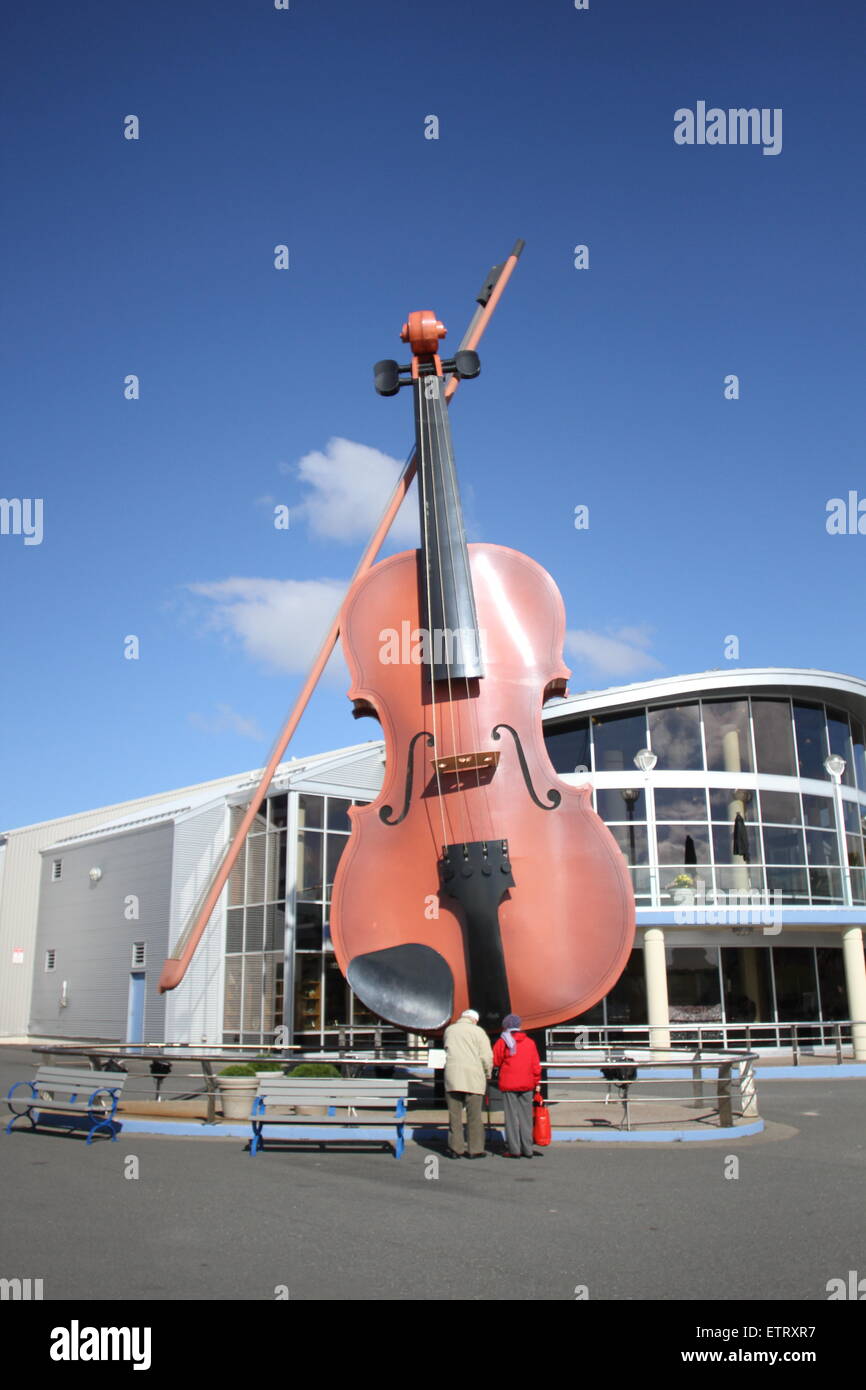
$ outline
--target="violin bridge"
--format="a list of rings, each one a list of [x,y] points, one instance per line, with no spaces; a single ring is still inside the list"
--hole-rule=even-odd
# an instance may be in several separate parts
[[[500,751],[492,751],[479,752],[432,759],[434,770],[440,774],[461,773],[484,769],[493,771],[499,763]]]

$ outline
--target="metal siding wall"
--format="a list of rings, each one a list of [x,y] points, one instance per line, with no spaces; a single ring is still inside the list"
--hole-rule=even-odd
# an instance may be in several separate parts
[[[125,1039],[133,942],[142,941],[146,944],[144,1041],[161,1041],[164,1031],[164,1004],[157,991],[159,973],[167,949],[173,833],[171,822],[70,847],[43,856],[40,908],[36,940],[36,960],[29,1032],[44,1036]],[[124,916],[129,895],[138,897],[138,919],[129,920]],[[62,858],[62,878],[58,883],[50,881],[53,858]],[[44,968],[45,951],[56,950],[56,970],[47,973]],[[63,980],[68,981],[68,1006],[60,1008],[59,999]],[[88,871],[97,865],[104,873],[99,882],[92,885]]]
[[[227,889],[221,895],[183,982],[166,996],[166,1040],[194,1044],[222,1042],[222,1007],[224,976],[224,942]],[[227,843],[229,831],[229,812],[225,800],[178,818],[175,829],[170,938],[171,946],[177,941],[189,916],[207,885]]]
[[[102,825],[135,815],[173,800],[182,804],[182,797],[213,787],[214,793],[233,788],[240,779],[235,776],[131,800],[9,831],[3,881],[0,885],[0,1036],[24,1036],[27,1031],[34,977],[42,972],[42,961],[34,959],[42,864],[40,851],[73,836],[96,830]],[[24,964],[12,966],[12,952],[16,946],[24,949]]]
[[[384,777],[384,767],[378,747],[360,757],[340,764],[320,773],[313,767],[309,767],[308,776],[299,776],[295,786],[301,789],[308,784],[327,793],[352,797],[372,799],[380,790]]]

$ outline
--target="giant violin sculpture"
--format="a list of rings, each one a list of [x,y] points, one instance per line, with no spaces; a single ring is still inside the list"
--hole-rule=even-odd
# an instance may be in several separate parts
[[[634,941],[634,900],[626,864],[611,834],[591,807],[591,789],[559,782],[545,750],[540,712],[545,699],[564,692],[569,670],[563,665],[564,605],[551,576],[531,559],[507,547],[466,543],[444,393],[446,371],[473,378],[480,370],[476,353],[462,350],[443,364],[438,349],[446,330],[430,311],[412,313],[401,334],[414,353],[409,367],[382,361],[375,368],[377,391],[388,396],[411,384],[414,400],[422,549],[398,554],[376,564],[349,592],[340,618],[356,715],[374,714],[383,725],[387,775],[376,802],[351,810],[352,832],[334,878],[330,929],[338,963],[358,997],[373,1013],[412,1032],[435,1032],[470,1005],[480,1012],[482,1026],[492,1031],[513,1010],[528,1028],[547,1026],[584,1013],[614,985],[626,963]]]

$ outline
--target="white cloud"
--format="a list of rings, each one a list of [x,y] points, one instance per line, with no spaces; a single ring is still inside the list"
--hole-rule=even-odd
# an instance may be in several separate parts
[[[608,633],[600,633],[587,630],[570,630],[566,633],[565,644],[566,652],[578,660],[587,663],[599,676],[626,677],[652,670],[662,669],[662,663],[650,653],[651,631],[644,628],[624,627]]]
[[[343,582],[327,580],[302,581],[247,578],[232,578],[222,581],[189,585],[191,591],[213,602],[209,623],[239,639],[247,655],[278,671],[296,673],[308,670],[341,603],[347,587]]]
[[[292,516],[306,519],[312,534],[323,538],[350,541],[368,539],[379,521],[405,463],[369,446],[337,437],[329,440],[324,450],[310,452],[300,459],[296,471],[307,491],[301,503],[292,509]],[[414,546],[418,544],[417,500],[412,487],[390,529],[389,538],[399,544]],[[282,471],[293,471],[285,465],[281,465]]]
[[[188,720],[191,724],[207,733],[218,734],[229,731],[257,741],[263,741],[265,737],[256,720],[243,716],[226,704],[217,704],[215,715],[205,716],[198,713],[191,713]]]

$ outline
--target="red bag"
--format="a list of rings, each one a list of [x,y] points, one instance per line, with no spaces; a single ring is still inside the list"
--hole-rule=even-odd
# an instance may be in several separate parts
[[[534,1094],[533,1103],[534,1108],[533,1131],[533,1143],[539,1147],[547,1147],[551,1142],[551,1123],[549,1110],[542,1097],[540,1089],[537,1089]]]

